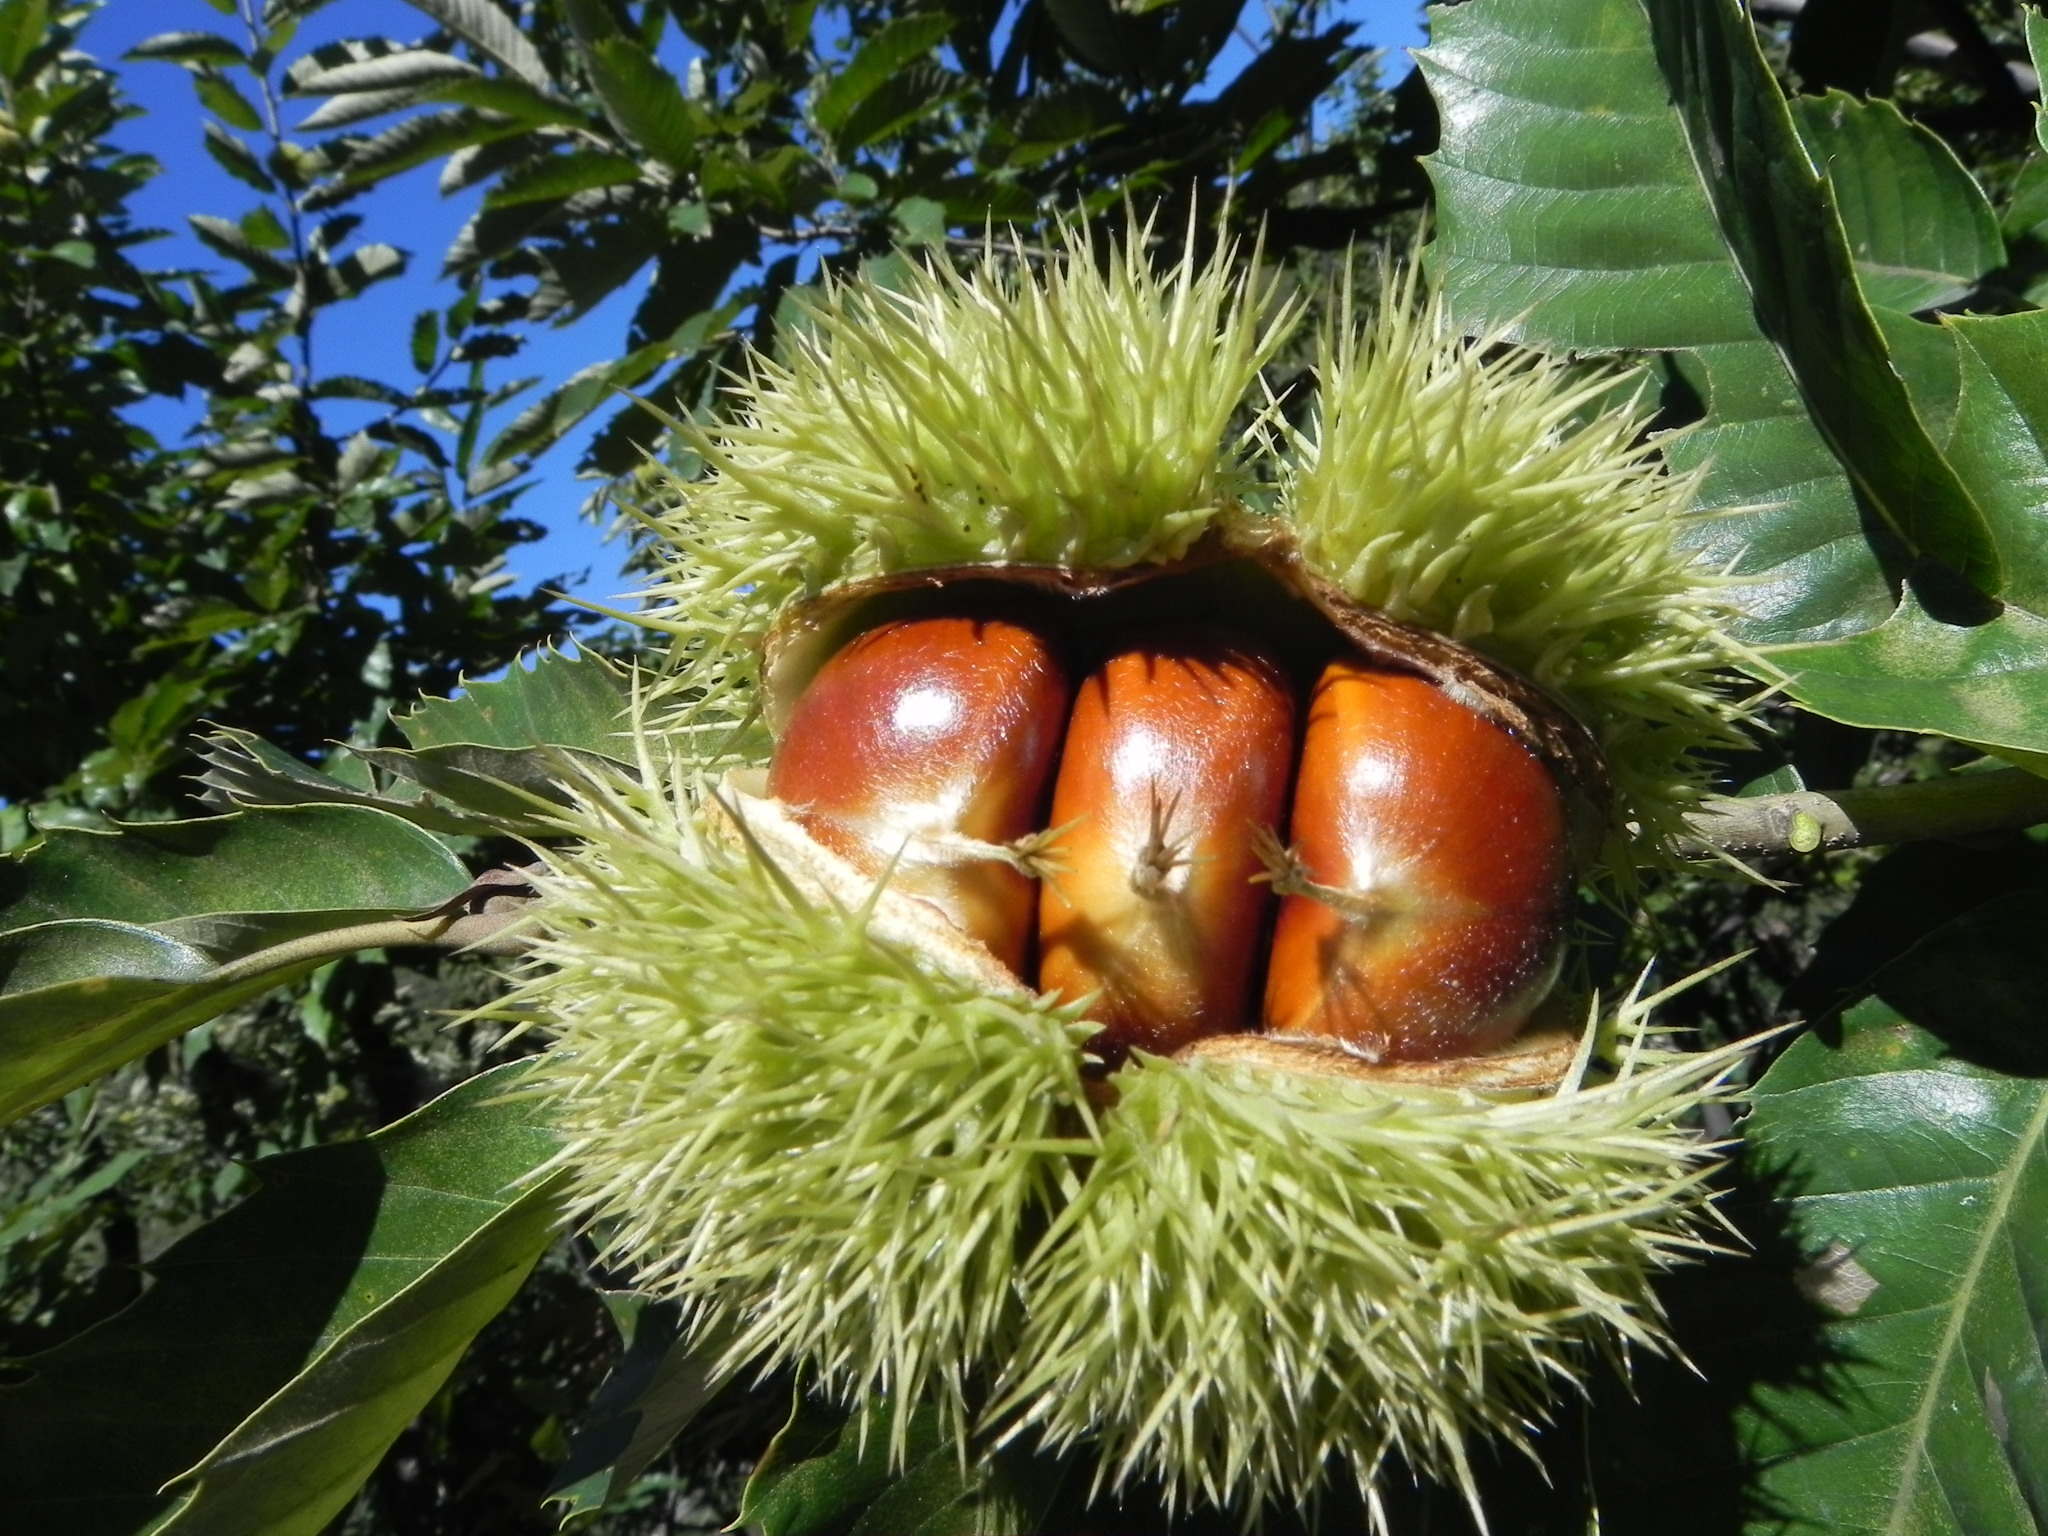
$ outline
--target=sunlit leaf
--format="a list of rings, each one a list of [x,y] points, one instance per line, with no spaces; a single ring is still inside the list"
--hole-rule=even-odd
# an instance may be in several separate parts
[[[412,4],[462,36],[532,86],[546,88],[551,82],[545,63],[511,17],[490,0],[408,0]]]
[[[137,60],[152,60],[220,66],[245,64],[246,58],[241,48],[225,38],[209,32],[189,30],[157,34],[131,48],[126,57]]]
[[[1744,20],[1723,0],[1626,0],[1569,0],[1543,6],[1476,0],[1441,14],[1423,62],[1443,115],[1443,145],[1430,166],[1440,194],[1436,272],[1455,309],[1474,328],[1505,326],[1534,343],[1562,348],[1671,350],[1708,409],[1703,425],[1667,448],[1678,468],[1703,470],[1702,519],[1686,532],[1706,560],[1741,575],[1745,639],[1792,647],[1770,651],[1801,703],[1852,723],[1950,731],[2020,749],[2048,747],[2048,702],[2019,675],[2048,664],[2039,582],[2040,518],[1996,467],[2026,445],[1980,416],[1905,420],[1893,364],[1913,375],[1919,401],[1945,338],[1917,322],[1889,323],[1875,347],[1847,276],[1847,253]],[[1840,162],[1879,142],[1907,177],[1946,176],[1888,128],[1882,111],[1835,144]],[[1914,543],[1961,569],[2001,568],[2008,600],[2001,610],[1915,562]],[[1901,225],[1893,251],[1924,267],[1949,238],[1980,249],[1980,209],[1955,233]],[[1883,168],[1842,164],[1844,184],[1866,186]],[[1955,208],[1969,201],[1950,180]]]
[[[2005,259],[1997,218],[1987,198],[1947,145],[1931,131],[1904,118],[1890,101],[1864,101],[1836,91],[1823,98],[1801,97],[1792,103],[1799,133],[1830,182],[1848,238],[1859,282],[1871,304],[1913,312],[1958,301]]]
[[[1828,1363],[1811,1382],[1761,1387],[1741,1427],[1748,1456],[1762,1468],[1758,1494],[1775,1530],[1790,1532],[2036,1531],[2036,1511],[2048,1506],[2048,1387],[2037,1339],[2048,1324],[2048,1253],[2038,1239],[2048,1216],[2048,1079],[2007,1076],[1971,1061],[1874,1000],[1847,1015],[1838,1044],[1811,1035],[1795,1044],[1759,1084],[1747,1129],[1753,1158],[1782,1188],[1827,1324]]]
[[[550,647],[510,667],[501,678],[467,683],[457,697],[425,699],[396,720],[413,749],[469,744],[509,748],[549,745],[574,748],[622,760],[630,755],[623,717],[628,697],[628,678],[617,666],[588,651],[570,655]]]
[[[0,932],[66,919],[89,918],[156,926],[221,958],[245,952],[286,933],[305,930],[302,914],[415,912],[434,907],[464,889],[470,879],[462,864],[437,839],[380,810],[338,806],[306,806],[192,820],[137,823],[106,832],[58,828],[27,854],[0,862]]]

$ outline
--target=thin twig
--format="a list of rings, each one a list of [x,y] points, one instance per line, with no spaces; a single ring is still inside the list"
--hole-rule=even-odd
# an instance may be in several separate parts
[[[1737,855],[1889,845],[1920,840],[1964,837],[2048,823],[2048,780],[2015,767],[1875,788],[1823,792],[1805,791],[1748,798],[1715,797],[1689,819],[1697,840],[1692,852],[1716,850]]]

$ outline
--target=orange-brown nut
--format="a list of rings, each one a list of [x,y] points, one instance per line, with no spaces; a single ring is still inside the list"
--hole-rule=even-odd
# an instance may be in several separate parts
[[[1087,1015],[1106,1026],[1096,1048],[1112,1057],[1133,1046],[1160,1053],[1247,1023],[1271,895],[1259,882],[1258,834],[1284,815],[1295,737],[1295,695],[1285,672],[1252,641],[1218,629],[1191,628],[1149,636],[1110,655],[1079,687],[1069,725],[1051,810],[1056,868],[1041,893],[1039,987],[1071,1000],[1096,993]]]
[[[1554,983],[1561,957],[1570,870],[1567,818],[1562,796],[1548,769],[1512,735],[1417,676],[1341,659],[1326,668],[1312,696],[1294,802],[1292,864],[1274,938],[1263,1014],[1269,1034],[1329,1038],[1373,1060],[1438,1059],[1481,1054],[1510,1040]]]
[[[1007,846],[1042,826],[1045,794],[1066,720],[1070,683],[1054,644],[1033,625],[1004,618],[951,615],[887,622],[860,635],[827,662],[798,699],[782,731],[767,786],[815,840],[871,875],[890,874],[891,888],[933,904],[1019,976],[1024,972],[1035,915],[1036,885],[1002,856]]]

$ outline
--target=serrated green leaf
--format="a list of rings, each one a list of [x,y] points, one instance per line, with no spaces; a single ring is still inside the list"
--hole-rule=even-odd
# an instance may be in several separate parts
[[[1860,283],[1870,304],[1908,312],[1955,303],[2004,261],[2003,244],[1992,205],[1947,144],[1929,130],[1904,118],[1889,100],[1863,101],[1836,90],[1823,97],[1800,97],[1792,103],[1795,125],[1816,163],[1830,179]]]
[[[469,63],[455,56],[428,49],[404,49],[293,77],[295,91],[323,95],[393,90],[427,85],[451,79],[477,78],[481,72]]]
[[[395,247],[381,243],[367,243],[357,247],[342,259],[329,265],[326,270],[337,293],[346,296],[354,296],[375,283],[402,275],[407,265],[407,255]]]
[[[628,701],[628,679],[618,668],[587,650],[570,655],[549,647],[524,657],[495,680],[467,683],[458,697],[425,699],[395,721],[414,750],[463,744],[519,749],[547,745],[578,749],[623,761],[628,755],[621,719]]]
[[[2010,1077],[1960,1060],[1938,1038],[1873,1000],[1847,1014],[1839,1045],[1811,1036],[1796,1043],[1759,1083],[1747,1129],[1752,1158],[1780,1183],[1818,1303],[1835,1318],[1824,1329],[1832,1363],[1816,1381],[1760,1387],[1740,1427],[1774,1531],[1819,1533],[2034,1532],[2034,1511],[2048,1506],[2048,1387],[2037,1337],[2048,1324],[2048,1252],[2038,1239],[2048,1220],[2048,1080]]]
[[[605,1293],[606,1304],[620,1330],[625,1351],[572,1431],[568,1455],[551,1482],[545,1502],[561,1505],[562,1520],[597,1512],[623,1496],[642,1471],[665,1450],[720,1389],[729,1376],[718,1368],[723,1339],[689,1342],[680,1337],[676,1304],[629,1292]]]
[[[963,1464],[958,1447],[943,1433],[936,1409],[923,1405],[911,1415],[900,1464],[892,1468],[886,1404],[870,1409],[862,1420],[797,1395],[792,1413],[749,1479],[737,1522],[766,1536],[1010,1536],[1036,1531],[1060,1489],[1060,1469],[1012,1450]]]
[[[466,148],[522,135],[528,130],[524,123],[486,119],[466,107],[411,117],[368,139],[352,143],[341,168],[344,185],[367,185]]]
[[[1758,323],[1780,352],[1797,382],[1810,417],[1869,505],[1913,552],[1941,561],[1988,595],[2000,594],[2003,570],[1984,514],[1921,425],[1857,288],[1845,237],[1830,194],[1804,155],[1786,103],[1761,54],[1754,27],[1733,0],[1644,0],[1654,48],[1723,237],[1748,288]]]
[[[1645,19],[1633,0],[1576,0],[1541,6],[1475,0],[1435,16],[1430,46],[1417,55],[1443,120],[1440,148],[1425,162],[1437,192],[1433,274],[1457,317],[1475,332],[1503,326],[1522,341],[1562,351],[1657,350],[1689,353],[1708,414],[1704,425],[1666,448],[1678,468],[1704,471],[1701,508],[1713,514],[1692,533],[1705,561],[1740,575],[1751,618],[1740,632],[1756,642],[1827,638],[1880,624],[1896,605],[1888,575],[1868,543],[1848,479],[1809,421],[1784,362],[1756,330],[1748,299],[1707,205],[1653,52]]]
[[[1877,628],[1832,640],[1775,648],[1770,658],[1794,678],[1790,690],[1805,706],[1845,723],[1876,728],[1902,727],[2020,751],[2048,749],[2048,693],[2041,680],[2048,663],[2048,620],[2014,607],[1979,625],[1946,624],[1928,612],[1921,599],[1909,592],[1897,612]]]
[[[559,440],[594,410],[648,380],[679,348],[666,339],[636,350],[625,357],[587,367],[525,408],[488,446],[483,457],[486,463],[496,463],[512,457],[537,455]]]
[[[291,287],[295,280],[293,265],[254,245],[235,223],[209,215],[193,214],[187,217],[199,239],[211,248],[244,266],[257,279],[275,286]]]
[[[1944,450],[1993,516],[2007,573],[2007,600],[2034,614],[2048,614],[2048,312],[2038,310],[2015,315],[1946,318],[1941,329],[1958,341],[1958,401]]]
[[[133,836],[54,831],[42,848],[10,863],[6,891],[10,932],[0,939],[0,1123],[10,1120],[347,950],[351,930],[441,905],[470,886],[462,866],[426,833],[378,809],[320,806],[129,829]]]
[[[481,49],[529,85],[545,90],[551,82],[544,60],[512,18],[490,0],[408,0],[415,6]]]
[[[455,743],[415,750],[364,747],[352,749],[360,758],[387,773],[413,782],[440,800],[476,814],[501,834],[528,836],[560,835],[553,819],[554,808],[571,802],[573,782],[583,770],[600,768],[605,760],[598,754],[553,747],[512,748]]]
[[[434,908],[468,887],[470,875],[448,849],[427,833],[381,810],[335,805],[310,805],[175,822],[138,823],[108,832],[55,828],[29,853],[0,862],[0,932],[67,919],[91,918],[138,925],[182,925],[166,931],[211,951],[215,960],[252,950],[278,931],[305,931],[304,914],[403,914]]]
[[[488,834],[494,830],[492,823],[419,799],[420,790],[407,781],[379,792],[361,788],[319,771],[250,733],[220,728],[201,740],[199,755],[207,770],[199,776],[207,804],[221,808],[339,804],[371,807],[394,814],[428,830],[454,834]]]
[[[549,1241],[556,1213],[549,1188],[529,1182],[557,1146],[534,1100],[505,1098],[522,1069],[517,1064],[474,1079],[365,1141],[321,1147],[259,1162],[259,1192],[173,1247],[151,1266],[157,1283],[127,1310],[29,1365],[38,1373],[25,1385],[0,1391],[0,1461],[9,1466],[8,1511],[35,1528],[75,1536],[126,1536],[175,1507],[164,1532],[313,1535],[348,1499],[396,1435],[433,1394],[479,1328],[501,1309]]]
[[[1804,154],[1784,152],[1786,111],[1755,54],[1749,25],[1721,0],[1653,0],[1673,82],[1667,83],[1643,8],[1631,0],[1476,0],[1440,14],[1423,64],[1443,114],[1443,144],[1430,167],[1440,195],[1434,269],[1456,313],[1474,329],[1506,326],[1533,344],[1584,350],[1634,348],[1672,351],[1708,407],[1704,424],[1666,447],[1676,468],[1703,470],[1702,518],[1685,532],[1705,560],[1739,574],[1748,618],[1738,629],[1795,675],[1789,692],[1809,707],[1851,722],[1918,730],[1991,729],[2013,749],[2048,747],[2048,712],[2017,675],[2048,664],[2035,598],[2041,525],[1991,469],[1978,422],[1957,416],[1944,428],[2011,585],[2002,614],[1941,591],[1938,576],[1901,592],[1913,552],[1867,511],[1842,465],[1855,461],[1861,485],[1929,470],[1915,443],[1936,446],[1918,418],[1897,433],[1876,423],[1896,416],[1896,398],[1856,429],[1835,421],[1832,449],[1811,414],[1844,405],[1816,373],[1801,391],[1776,347],[1760,339],[1730,245],[1740,247],[1756,303],[1793,328],[1786,355],[1832,348],[1837,321],[1859,336],[1850,286],[1808,247],[1828,245],[1825,210]],[[1898,352],[1881,347],[1847,371],[1864,379],[1922,367],[1945,339],[1890,327]],[[1695,163],[1714,165],[1720,217],[1710,205]],[[1682,132],[1672,96],[1691,104],[1694,142]]]
[[[597,38],[585,46],[585,62],[606,113],[618,130],[669,167],[681,171],[693,171],[697,162],[697,143],[710,126],[701,108],[687,100],[675,80],[644,48],[628,37],[617,35]]]
[[[2024,32],[2031,62],[2035,70],[2037,79],[2048,79],[2048,21],[2038,7],[2024,7]],[[2043,151],[2048,151],[2048,116],[2044,116],[2042,103],[2036,102],[2034,107],[2036,138]]]
[[[854,110],[908,66],[931,51],[952,31],[956,18],[943,12],[892,18],[867,39],[843,67],[833,71],[823,89],[814,94],[810,114],[819,128],[836,139]]]

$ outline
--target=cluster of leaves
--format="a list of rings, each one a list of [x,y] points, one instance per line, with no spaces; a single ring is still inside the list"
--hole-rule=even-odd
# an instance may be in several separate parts
[[[807,264],[880,258],[898,244],[976,244],[991,221],[1034,231],[1056,213],[1118,214],[1125,204],[1231,194],[1230,215],[1244,229],[1265,220],[1273,247],[1330,249],[1377,234],[1420,201],[1419,134],[1384,101],[1313,134],[1316,105],[1364,63],[1347,24],[1321,25],[1312,0],[1287,0],[1256,56],[1210,97],[1200,94],[1243,9],[1235,0],[1194,0],[1149,10],[1109,0],[938,0],[823,8],[811,0],[545,0],[513,17],[490,0],[414,0],[440,27],[413,46],[373,37],[314,50],[289,71],[294,91],[325,99],[302,129],[339,131],[314,150],[328,171],[315,197],[325,207],[423,163],[440,160],[443,192],[483,186],[482,206],[445,256],[449,272],[494,283],[493,313],[528,323],[572,321],[645,272],[622,356],[588,368],[532,404],[483,450],[486,465],[540,450],[627,388],[683,417],[705,410],[743,340],[766,347]],[[586,467],[625,475],[662,428],[657,417],[627,406],[594,437]],[[680,80],[660,61],[673,25],[690,60]]]
[[[154,39],[139,54],[185,65],[207,110],[205,149],[260,198],[239,220],[194,214],[196,235],[233,264],[234,279],[142,268],[126,201],[160,169],[150,157],[112,149],[107,136],[129,115],[110,73],[73,48],[89,8],[13,0],[0,7],[0,152],[9,164],[0,186],[0,348],[1,593],[13,617],[0,648],[0,844],[22,843],[31,806],[47,822],[70,808],[159,815],[176,801],[183,737],[204,716],[231,715],[304,754],[332,738],[376,739],[392,701],[454,686],[463,667],[492,668],[560,623],[543,599],[506,592],[505,551],[540,530],[509,515],[519,460],[484,470],[475,449],[486,413],[504,397],[483,371],[517,342],[482,326],[477,286],[413,326],[417,380],[405,387],[315,371],[314,341],[325,318],[402,269],[406,257],[389,245],[353,240],[356,217],[317,218],[310,199],[318,164],[279,127],[277,61],[293,22],[244,16],[244,42],[188,34]],[[165,446],[123,416],[138,401],[197,389],[206,402],[189,446]],[[344,437],[321,414],[324,401],[370,402],[375,417]]]
[[[576,753],[611,758],[626,681],[594,660],[548,655],[374,738],[380,642],[414,684],[442,686],[451,660],[504,656],[522,620],[475,577],[489,566],[522,458],[557,440],[626,385],[685,412],[715,410],[716,371],[787,317],[809,256],[878,258],[893,241],[970,243],[991,216],[1031,229],[1077,205],[1112,224],[1125,199],[1187,198],[1314,249],[1391,228],[1424,194],[1414,156],[1436,143],[1425,97],[1361,88],[1345,30],[1281,8],[1271,39],[1218,95],[1200,92],[1238,8],[1204,0],[414,0],[434,30],[320,49],[279,72],[294,7],[241,12],[245,43],[198,32],[143,51],[191,70],[216,121],[208,149],[268,200],[240,222],[200,226],[247,278],[180,296],[128,266],[120,202],[147,167],[103,149],[119,103],[29,0],[0,3],[0,63],[71,169],[0,189],[26,258],[0,295],[20,299],[22,357],[0,390],[63,357],[74,372],[41,408],[97,402],[36,439],[95,446],[62,502],[160,521],[129,529],[149,568],[127,584],[77,563],[75,607],[96,591],[184,596],[152,656],[214,667],[202,697],[256,730],[217,732],[205,750],[214,807],[226,815],[170,825],[52,833],[0,885],[0,1098],[11,1114],[47,1105],[27,1195],[0,1232],[12,1345],[61,1340],[0,1392],[0,1460],[31,1470],[6,1496],[48,1528],[164,1531],[511,1529],[532,1516],[479,1489],[537,1491],[607,1530],[713,1523],[705,1487],[647,1474],[686,1427],[693,1455],[718,1461],[739,1515],[772,1536],[806,1532],[1157,1528],[1156,1511],[1092,1500],[1085,1477],[1005,1453],[980,1464],[913,1414],[908,1463],[892,1471],[879,1436],[801,1398],[771,1446],[792,1384],[723,1383],[676,1336],[673,1315],[636,1297],[607,1298],[618,1365],[591,1399],[602,1324],[573,1250],[549,1247],[553,1138],[506,1062],[411,1115],[427,1078],[350,1117],[335,1100],[404,1038],[362,1024],[361,998],[392,999],[391,972],[339,957],[360,947],[487,938],[521,898],[501,834],[535,835]],[[1475,0],[1438,14],[1426,70],[1444,126],[1434,157],[1437,282],[1463,317],[1556,349],[1656,356],[1698,471],[1702,547],[1746,582],[1759,674],[1784,683],[1784,767],[1759,792],[1845,785],[1879,742],[1887,771],[1939,774],[1985,745],[2027,769],[2048,755],[2048,143],[2021,97],[2024,42],[2048,56],[2048,24],[1990,0],[1934,6],[1952,48],[1928,47],[1920,6],[1730,0]],[[2019,835],[1873,856],[1784,856],[1801,896],[1697,891],[1659,898],[1680,953],[1772,946],[1764,982],[1710,996],[1709,1023],[1733,1035],[1803,1009],[1820,1022],[1762,1075],[1730,1206],[1753,1250],[1670,1288],[1679,1336],[1706,1379],[1652,1366],[1567,1414],[1544,1444],[1545,1468],[1478,1468],[1497,1528],[2039,1530],[2048,1505],[2038,1243],[2048,1194],[2048,846]],[[294,1042],[343,1018],[363,1061],[251,1116],[289,1148],[386,1123],[366,1139],[285,1152],[257,1169],[257,1194],[154,1257],[144,1295],[127,1268],[145,1249],[117,1202],[149,1168],[94,1129],[149,1098],[148,1076],[200,1079],[223,1038],[280,1024]],[[412,328],[421,381],[410,392],[328,381],[387,412],[346,446],[325,435],[307,341],[313,316],[375,279],[396,254],[356,246],[352,197],[413,166],[485,203],[448,257],[461,297]],[[649,272],[623,356],[559,387],[492,438],[483,365],[526,326],[565,322]],[[207,446],[175,480],[117,408],[182,367],[212,391]],[[272,604],[200,580],[189,514],[215,546],[243,536]],[[623,412],[596,437],[591,461],[612,475],[651,438]],[[67,791],[148,784],[164,762],[109,758]],[[430,1076],[451,1083],[496,1060],[487,1037],[443,1053]],[[1396,1522],[1464,1521],[1430,1489],[1396,1493]],[[1306,131],[1335,88],[1364,91],[1333,137]],[[66,781],[89,733],[29,772],[35,793]],[[478,1396],[533,1400],[523,1448]],[[358,753],[321,771],[307,746],[360,724]],[[296,143],[278,127],[286,90],[322,100]],[[316,988],[287,1007],[249,1001],[319,966]],[[198,606],[214,596],[241,617],[206,630]]]

